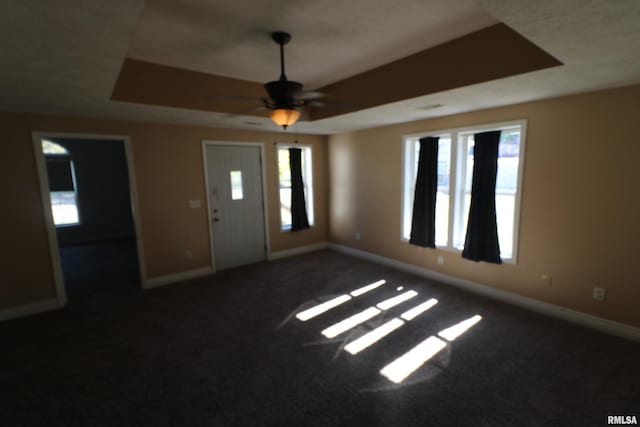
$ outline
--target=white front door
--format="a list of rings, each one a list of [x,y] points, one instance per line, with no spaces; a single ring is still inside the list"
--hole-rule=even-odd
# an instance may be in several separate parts
[[[205,148],[208,188],[208,205],[211,210],[210,214],[215,270],[222,270],[267,259],[266,258],[262,173],[260,146],[247,146],[215,145],[207,144]]]

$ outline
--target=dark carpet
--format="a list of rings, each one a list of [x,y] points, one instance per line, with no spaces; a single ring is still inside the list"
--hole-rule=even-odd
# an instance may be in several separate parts
[[[135,238],[126,238],[76,245],[60,246],[60,254],[67,297],[71,302],[88,297],[92,297],[100,294],[136,288],[140,288],[140,276],[136,242]]]
[[[382,266],[329,251],[320,252],[228,270],[209,277],[146,291],[133,289],[86,299],[65,309],[0,324],[0,423],[4,426],[547,426],[607,426],[607,415],[640,415],[640,344],[585,329]],[[380,369],[431,335],[479,313],[481,320],[398,385],[381,376]],[[355,356],[343,351],[344,344],[432,296],[440,303]],[[420,294],[332,341],[323,337],[321,330],[383,300],[409,290]],[[303,323],[294,316],[297,311],[384,278],[388,283]]]

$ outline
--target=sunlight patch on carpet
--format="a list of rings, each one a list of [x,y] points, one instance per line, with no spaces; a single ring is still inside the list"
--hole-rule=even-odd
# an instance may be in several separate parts
[[[386,280],[380,280],[350,292],[350,295],[342,295],[307,309],[296,314],[296,318],[302,321],[306,321],[313,318],[334,308],[352,299],[352,297],[357,297],[373,290],[385,284]]]
[[[448,345],[446,342],[436,337],[431,336],[380,370],[380,373],[394,383],[399,384],[406,378]]]
[[[345,342],[355,335],[359,336],[340,348],[354,356],[367,349],[389,336],[438,304],[438,300],[434,298],[429,298],[388,320],[382,314],[379,321],[369,322],[373,318],[418,296],[418,292],[414,290],[404,291],[404,286],[396,286],[395,289],[399,294],[381,301],[376,304],[343,319],[322,330],[320,334],[329,339],[333,339],[348,331],[352,331],[343,342]],[[431,335],[379,370],[379,373],[393,383],[401,384],[415,372],[446,348],[450,352],[454,341],[483,319],[481,315],[477,314],[441,330],[436,334]],[[369,292],[385,284],[386,280],[379,280],[309,308],[296,314],[297,318],[304,322]],[[362,334],[363,330],[368,332]]]
[[[432,298],[423,303],[401,314],[401,318],[407,321],[411,321],[412,320],[419,315],[428,310],[437,304],[438,302],[436,299]]]
[[[347,318],[325,329],[321,332],[325,337],[329,338],[333,338],[374,317],[381,313],[381,311],[374,307],[370,307],[365,310]]]
[[[459,323],[439,332],[438,335],[443,338],[447,339],[449,341],[453,341],[473,326],[479,322],[483,318],[479,315],[475,315],[470,318],[460,322]]]
[[[401,383],[409,376],[432,358],[448,345],[447,341],[452,342],[467,331],[483,318],[479,315],[475,315],[439,332],[438,335],[441,339],[435,336],[431,336],[380,370],[380,373],[391,381],[397,384]]]
[[[342,304],[352,298],[348,295],[342,295],[337,297],[296,314],[297,318],[302,321],[306,321]]]
[[[351,354],[354,355],[367,348],[394,331],[404,325],[405,322],[397,318],[393,318],[393,319],[376,328],[355,340],[346,345],[344,349]]]
[[[376,328],[346,345],[344,349],[351,354],[354,355],[369,347],[405,324],[405,321],[398,318],[393,318],[393,319]],[[408,322],[437,304],[437,300],[432,298],[427,301],[403,313],[401,317]]]
[[[351,296],[356,297],[366,293],[379,287],[383,285],[387,282],[384,280],[380,280],[378,281],[373,283],[355,290],[350,293]]]
[[[382,310],[387,310],[408,300],[418,295],[417,291],[411,290],[404,293],[380,302],[375,306]]]

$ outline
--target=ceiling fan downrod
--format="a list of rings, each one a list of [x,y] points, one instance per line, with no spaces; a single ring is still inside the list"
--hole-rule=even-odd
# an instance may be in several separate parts
[[[285,73],[284,52],[284,46],[291,40],[291,36],[289,33],[277,31],[272,33],[272,37],[273,41],[277,43],[280,47],[280,56],[281,74],[279,79],[286,82],[287,78]]]
[[[272,40],[280,46],[280,60],[281,72],[279,80],[268,82],[264,86],[269,96],[267,107],[270,109],[270,118],[277,124],[281,126],[286,130],[288,126],[294,124],[298,119],[300,115],[299,108],[301,104],[296,103],[296,95],[302,91],[303,85],[298,82],[288,80],[285,73],[284,50],[284,45],[288,43],[291,39],[291,35],[286,32],[278,31],[271,34]]]

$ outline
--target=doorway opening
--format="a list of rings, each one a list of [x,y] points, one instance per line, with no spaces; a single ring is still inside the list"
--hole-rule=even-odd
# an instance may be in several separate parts
[[[59,301],[63,304],[68,300],[74,301],[141,288],[142,281],[140,249],[137,240],[137,228],[134,205],[135,201],[132,168],[127,137],[60,134],[33,134],[43,202],[48,225],[51,254]]]

